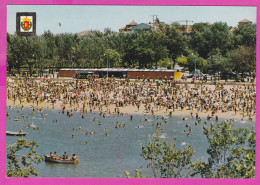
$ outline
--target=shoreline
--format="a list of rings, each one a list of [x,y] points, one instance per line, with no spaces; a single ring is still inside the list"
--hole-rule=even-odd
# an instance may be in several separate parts
[[[117,107],[113,104],[111,105],[102,107],[102,111],[98,110],[98,108],[92,109],[92,111],[90,111],[90,108],[85,108],[85,112],[89,113],[90,112],[98,113],[96,112],[108,113],[109,111],[113,114],[118,114],[113,110],[118,109],[119,109],[121,114],[126,115],[134,115],[153,116],[151,115],[158,116],[170,116],[171,109],[167,111],[164,108],[158,111],[154,111],[154,115],[150,112],[145,111],[145,107],[142,105],[138,112],[138,108],[134,106],[130,105],[125,106],[121,107]],[[16,100],[15,105],[12,100],[7,99],[6,102],[6,107],[18,107],[29,108],[46,109],[51,110],[62,111],[62,107],[65,105],[61,102],[58,102],[54,104],[54,108],[51,103],[39,103],[38,106],[34,103],[30,103],[24,102],[21,104],[17,101]],[[234,118],[242,120],[249,120],[249,116],[244,115],[244,119],[243,117],[243,113],[239,112],[238,111],[236,115],[233,111],[223,112],[217,111],[213,117],[211,118],[214,119],[217,114],[218,118],[230,119],[234,119]],[[171,116],[173,117],[177,116],[181,117],[190,116],[192,111],[192,113],[194,117],[197,112],[199,116],[204,118],[208,116],[209,115],[210,117],[212,113],[203,111],[204,112],[199,112],[196,110],[192,110],[184,109],[182,110],[177,110],[173,111]],[[65,111],[82,112],[83,106],[81,102],[79,106],[79,107],[74,105],[70,107],[68,104],[64,106],[66,107]],[[256,116],[252,116],[252,120],[250,121],[254,121],[256,120]],[[8,108],[7,108],[7,112],[8,112]]]

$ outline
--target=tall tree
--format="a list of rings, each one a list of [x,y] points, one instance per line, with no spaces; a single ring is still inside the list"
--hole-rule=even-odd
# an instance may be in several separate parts
[[[159,31],[154,30],[146,31],[139,30],[136,32],[132,34],[134,35],[130,37],[128,41],[129,43],[127,46],[126,50],[125,59],[127,59],[131,61],[138,62],[139,66],[139,68],[151,68],[154,64],[157,68],[157,62],[162,59],[167,58],[168,51],[166,45],[166,37]]]
[[[209,27],[209,25],[210,24],[206,23],[200,22],[202,23],[196,23],[192,25],[192,31],[195,32],[199,32],[203,31],[204,28]]]
[[[215,52],[211,52],[211,56],[207,59],[208,61],[208,70],[210,70],[215,73],[218,72],[220,72],[224,75],[229,73],[232,72],[232,65],[226,57],[222,56],[220,50],[218,49],[216,50],[213,51]]]
[[[204,59],[195,54],[191,53],[186,57],[178,57],[176,61],[177,61],[177,62],[180,66],[184,67],[190,71],[188,72],[191,72],[195,71],[195,66],[197,71],[198,70],[203,71],[203,72],[207,70],[208,65],[207,60]]]
[[[22,36],[19,36],[15,34],[13,35],[9,35],[7,38],[7,56],[8,64],[10,64],[10,67],[14,67],[18,69],[18,74],[20,74],[20,70],[22,65],[27,59],[27,47],[26,49],[27,42],[27,38]]]
[[[249,130],[241,128],[237,129],[232,129],[232,124],[229,122],[223,122],[216,125],[211,124],[209,127],[203,127],[205,135],[209,143],[209,146],[207,150],[209,157],[207,161],[200,160],[193,164],[194,169],[194,173],[191,175],[200,174],[202,178],[254,178],[255,156],[255,136],[253,131],[249,132]],[[245,166],[241,166],[241,164],[245,164]]]
[[[181,149],[176,149],[176,147],[175,143],[176,139],[172,141],[166,142],[168,141],[160,141],[159,136],[159,132],[156,132],[158,133],[152,135],[149,142],[147,142],[144,146],[140,141],[140,145],[142,150],[141,156],[147,161],[147,167],[151,168],[153,172],[154,178],[183,178],[188,177],[191,173],[191,159],[194,153],[194,152],[190,146],[186,146],[183,150]]]
[[[56,37],[53,33],[48,30],[47,32],[46,30],[42,36],[46,43],[44,49],[45,56],[45,60],[44,61],[45,67],[57,66],[58,64],[58,50],[57,46],[55,42],[56,41]]]
[[[247,24],[243,25],[240,25],[234,32],[236,45],[240,46],[243,45],[249,47],[255,48],[256,46],[256,24]]]
[[[234,71],[236,71],[238,73],[242,73],[242,77],[245,71],[246,72],[250,72],[250,73],[256,69],[255,56],[255,49],[244,46],[239,46],[237,49],[232,51],[230,55],[230,61],[231,63],[234,67]]]
[[[164,34],[165,33],[167,41],[166,42],[167,49],[169,53],[169,58],[171,58],[173,62],[173,67],[174,67],[177,57],[183,55],[188,46],[187,37],[183,35],[182,34],[180,30],[180,25],[176,24],[172,24],[169,26],[167,26],[162,30]]]
[[[110,67],[119,67],[121,64],[121,57],[119,53],[115,50],[111,49],[107,49],[109,50],[106,50],[105,55],[105,60],[109,60],[107,61],[109,66]]]
[[[217,22],[209,26],[204,26],[201,31],[195,32],[192,36],[191,42],[191,46],[195,49],[200,56],[204,58],[208,58],[213,50],[219,49],[222,56],[226,56],[227,52],[233,48],[234,47],[233,42],[233,35],[230,33],[228,25],[225,23],[219,22]]]

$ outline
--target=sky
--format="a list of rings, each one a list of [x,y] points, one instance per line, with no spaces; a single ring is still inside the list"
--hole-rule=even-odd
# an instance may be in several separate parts
[[[185,25],[185,20],[192,21],[188,24],[192,24],[200,22],[207,22],[211,23],[218,22],[224,22],[228,24],[228,26],[236,27],[240,20],[247,19],[256,24],[256,7],[248,6],[171,6],[124,6],[92,5],[18,5],[7,5],[7,32],[13,34],[16,32],[16,12],[36,12],[36,17],[37,21],[36,28],[36,34],[40,35],[44,33],[44,31],[50,30],[53,34],[66,33],[76,33],[88,30],[95,30],[104,31],[105,28],[110,28],[114,31],[117,31],[133,20],[138,23],[147,23],[153,21],[153,15],[157,15],[160,21],[169,24],[180,21],[179,23]],[[60,22],[62,26],[58,26]]]

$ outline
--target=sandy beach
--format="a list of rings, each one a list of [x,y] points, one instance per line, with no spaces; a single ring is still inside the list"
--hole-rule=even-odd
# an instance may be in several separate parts
[[[205,117],[209,116],[213,118],[217,115],[219,117],[228,119],[232,119],[234,118],[244,120],[255,120],[255,114],[250,112],[250,114],[242,111],[241,108],[235,111],[227,111],[220,110],[221,108],[214,109],[214,113],[206,109],[195,108],[194,106],[179,108],[172,109],[165,106],[169,98],[167,99],[163,97],[165,102],[159,105],[155,104],[154,100],[146,102],[144,100],[146,94],[140,93],[142,99],[142,103],[136,104],[130,101],[119,105],[117,101],[112,101],[109,103],[101,103],[95,106],[89,105],[91,100],[88,97],[88,99],[65,102],[59,94],[59,98],[55,98],[55,102],[44,94],[45,98],[43,101],[35,101],[35,99],[26,100],[26,97],[13,99],[11,98],[16,90],[13,85],[21,83],[16,80],[7,79],[8,83],[8,94],[13,93],[6,100],[6,104],[8,107],[13,106],[42,109],[52,109],[70,112],[79,111],[83,114],[90,112],[100,112],[100,115],[120,113],[121,114],[133,115],[137,114],[140,115],[181,116],[185,117],[191,115],[195,116],[196,112],[201,117]],[[111,94],[108,96],[107,92],[111,91],[111,89],[105,87],[103,88],[94,82],[98,87],[90,86],[79,91],[74,90],[76,83],[74,79],[74,84],[70,85],[73,93],[77,95],[84,93],[87,97],[86,92],[93,92],[98,93],[99,97],[97,98],[105,97],[106,101],[108,101],[110,96],[114,100]],[[188,84],[185,90],[180,88],[186,99],[189,98],[189,93],[193,94],[193,88],[197,92],[203,92],[203,89],[210,89],[210,92],[215,92],[217,85],[210,85],[202,84],[201,88],[195,89],[193,84]],[[126,84],[123,83],[114,87],[117,87],[113,96],[117,95],[120,100],[128,99],[129,98],[123,95],[124,89],[128,89]],[[152,89],[143,90],[143,85],[146,84],[145,86],[155,87],[157,83],[147,82],[144,83],[136,81],[135,86],[146,92]],[[64,82],[58,81],[47,82],[43,79],[37,81],[38,87],[47,84],[47,88],[52,83],[60,84]],[[246,88],[242,86],[224,85],[221,87],[229,93],[235,87],[238,89]],[[157,96],[165,96],[164,92],[158,90],[159,94]],[[84,85],[88,81],[81,81],[80,86]],[[31,90],[34,92],[39,92],[35,87]],[[162,89],[170,86],[166,85],[161,85]],[[113,81],[116,85],[119,82]],[[156,97],[154,94],[150,97]],[[44,90],[39,93],[43,94]],[[218,103],[222,101],[218,101],[214,105]],[[53,90],[53,85],[50,86]],[[103,81],[99,82],[103,84]],[[66,85],[62,86],[66,88]],[[55,93],[56,97],[57,93]]]
[[[64,105],[62,102],[59,102],[55,103],[54,108],[51,103],[39,103],[38,106],[34,103],[28,103],[24,102],[20,105],[18,101],[14,102],[10,100],[7,100],[7,106],[15,106],[20,107],[31,108],[33,107],[39,109],[50,109],[61,110]],[[135,115],[135,114],[142,115],[152,115],[152,113],[150,112],[145,111],[145,107],[141,106],[138,112],[138,108],[131,105],[127,106],[118,108],[122,114]],[[200,112],[193,110],[175,110],[175,112],[171,115],[174,116],[182,116],[184,117],[191,114],[191,112],[192,112],[194,116],[196,112],[197,113],[202,117],[206,117],[210,114],[209,113],[205,111],[204,112]],[[237,119],[242,119],[243,117],[243,113],[238,113],[236,114],[232,112],[217,112],[218,116],[223,118],[230,119],[236,118]],[[163,116],[167,116],[169,115],[169,111],[167,111],[164,109],[154,112],[154,115]],[[65,105],[66,109],[70,109],[68,110],[74,109],[72,110],[77,109],[77,111],[82,110],[83,105],[81,103],[80,107],[74,106]],[[115,105],[111,105],[108,107],[104,108],[105,112],[110,111],[108,110],[113,110],[117,107]],[[91,111],[95,112],[99,112],[97,108]],[[248,116],[245,116],[244,119],[248,121]],[[91,110],[86,108],[86,112],[88,112]],[[253,117],[254,121],[255,117]]]

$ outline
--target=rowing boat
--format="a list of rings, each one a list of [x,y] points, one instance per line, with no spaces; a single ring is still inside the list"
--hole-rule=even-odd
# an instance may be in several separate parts
[[[78,163],[78,159],[74,160],[70,159],[66,159],[66,160],[56,157],[49,157],[51,156],[46,154],[44,155],[45,159],[45,162],[59,163],[66,164],[76,164]]]
[[[21,132],[18,132],[6,131],[6,135],[13,136],[24,136],[28,133]]]

